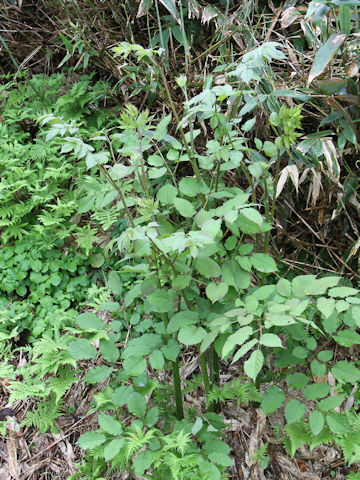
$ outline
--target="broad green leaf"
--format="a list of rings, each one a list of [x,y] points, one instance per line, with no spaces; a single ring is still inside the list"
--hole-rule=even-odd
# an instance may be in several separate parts
[[[206,329],[205,331],[202,327],[198,327],[194,325],[187,325],[189,326],[182,327],[179,332],[178,335],[178,341],[185,345],[193,345],[201,343],[201,342],[204,338],[206,334]]]
[[[174,302],[170,295],[170,292],[167,290],[162,290],[158,289],[153,293],[147,296],[147,300],[150,304],[154,311],[160,313],[164,313],[171,312],[174,307]]]
[[[344,383],[348,382],[354,384],[360,381],[360,370],[352,363],[343,360],[336,363],[331,370],[332,373],[336,379],[340,382]]]
[[[163,355],[160,350],[154,350],[149,356],[149,360],[151,367],[157,370],[162,370],[164,366],[164,359]]]
[[[194,265],[197,271],[202,275],[207,278],[214,277],[219,277],[221,273],[220,267],[219,266],[215,261],[208,257],[197,257],[194,263]]]
[[[186,218],[190,218],[194,216],[196,212],[196,211],[192,204],[187,200],[176,197],[173,201],[173,204],[175,208],[180,214],[181,215]]]
[[[141,419],[144,415],[146,410],[146,402],[144,396],[142,395],[138,392],[132,392],[129,396],[127,403],[128,408],[130,412],[131,413],[137,417]]]
[[[93,449],[104,443],[106,440],[106,436],[103,434],[97,431],[92,431],[94,432],[87,432],[81,435],[79,438],[76,443],[80,446],[80,448],[84,450]]]
[[[359,293],[359,290],[354,288],[348,287],[334,287],[336,288],[331,288],[328,293],[331,297],[337,297],[344,298],[355,295]]]
[[[263,334],[259,341],[260,344],[269,347],[282,347],[282,343],[280,338],[278,335],[270,333],[267,333]]]
[[[322,74],[327,68],[329,64],[336,54],[346,38],[346,34],[332,34],[324,44],[320,47],[315,56],[314,62],[311,69],[308,79],[308,85],[316,78]]]
[[[250,261],[253,266],[257,271],[267,273],[276,272],[277,268],[275,261],[268,254],[262,253],[255,253],[250,257]]]
[[[324,417],[322,413],[316,410],[313,410],[310,415],[309,419],[310,427],[311,430],[314,435],[318,435],[323,429],[325,420],[324,421]]]
[[[180,180],[179,185],[180,192],[187,196],[191,197],[195,197],[199,194],[201,190],[201,186],[198,182],[196,178],[192,177],[184,177]]]
[[[206,351],[215,340],[217,338],[218,334],[218,330],[216,329],[207,334],[204,338],[201,344],[200,349],[200,353],[202,353]]]
[[[85,330],[92,330],[90,329],[100,330],[104,328],[104,323],[96,314],[88,312],[81,314],[77,316],[75,320],[79,327]]]
[[[162,336],[155,334],[144,334],[140,336],[129,341],[126,347],[122,352],[122,357],[125,358],[132,356],[136,356],[139,357],[147,355],[150,353],[162,343]]]
[[[239,329],[234,333],[228,337],[222,349],[222,358],[227,357],[230,352],[238,345],[242,345],[249,337],[253,332],[253,330],[250,326],[246,326],[244,327]]]
[[[177,332],[180,328],[188,325],[192,325],[197,323],[199,319],[199,314],[195,311],[185,310],[180,312],[179,312],[172,316],[168,324],[167,329],[167,333],[171,334]]]
[[[236,353],[233,358],[232,363],[231,361],[232,364],[236,362],[250,350],[258,343],[258,340],[255,338],[251,340],[243,345]]]
[[[153,453],[149,450],[143,450],[145,451],[141,451],[134,459],[133,462],[134,470],[136,474],[142,476],[146,469],[147,470],[151,466],[153,458]]]
[[[245,289],[249,287],[250,283],[250,273],[243,270],[235,260],[228,260],[222,265],[221,270],[222,279],[228,286],[232,286],[236,288],[236,290]]]
[[[251,208],[245,208],[241,210],[238,216],[238,220],[237,222],[241,231],[248,234],[253,234],[261,232],[261,226],[263,223],[263,219],[260,213],[256,209],[249,207]]]
[[[107,367],[103,365],[99,366],[97,366],[87,371],[85,375],[84,380],[86,383],[95,384],[100,382],[104,380],[110,376],[113,370],[113,368],[111,367]]]
[[[326,398],[322,400],[318,403],[318,408],[323,411],[327,411],[332,410],[340,406],[344,401],[346,397],[345,395],[337,395],[335,396],[331,396]]]
[[[140,357],[131,356],[127,358],[126,358],[123,363],[123,368],[126,374],[133,376],[138,376],[142,374],[146,369],[146,361],[144,358]]]
[[[172,205],[175,198],[177,194],[177,189],[171,184],[167,184],[163,186],[162,186],[157,193],[157,200],[159,200],[161,204],[168,205]]]
[[[112,435],[116,436],[121,434],[123,430],[122,426],[120,422],[110,415],[109,415],[101,413],[98,416],[98,421],[100,426],[103,430],[111,435]]]
[[[276,289],[279,294],[284,297],[291,297],[292,292],[291,283],[291,282],[284,278],[281,278],[278,282],[276,286]]]
[[[122,283],[120,277],[118,273],[114,271],[111,271],[108,277],[108,287],[110,288],[111,292],[115,294],[116,295],[120,295],[122,292]]]
[[[159,418],[159,408],[157,407],[152,407],[147,411],[145,419],[145,424],[149,427],[153,426],[158,420]]]
[[[156,141],[160,141],[164,138],[167,133],[167,127],[171,120],[172,116],[171,113],[160,120],[158,124],[154,133],[154,138]]]
[[[89,340],[83,339],[78,339],[69,343],[68,347],[70,355],[76,360],[89,359],[95,359],[97,355],[97,351],[91,344]]]
[[[263,411],[266,415],[273,413],[276,410],[281,407],[285,399],[285,395],[277,386],[273,385],[268,388],[267,389],[264,394],[261,403],[261,407]]]
[[[350,429],[350,427],[348,419],[343,415],[338,413],[332,412],[333,413],[328,413],[326,416],[326,422],[330,429],[333,433],[342,435],[345,434],[349,433]]]
[[[115,389],[111,396],[111,398],[115,406],[120,407],[124,406],[125,405],[130,394],[133,390],[133,386],[131,385],[128,386],[124,385]]]
[[[228,286],[225,282],[221,282],[218,284],[212,282],[212,283],[208,284],[206,288],[206,294],[210,301],[213,303],[221,299],[225,296],[228,291]]]
[[[310,281],[305,285],[304,292],[307,295],[323,295],[326,293],[327,289],[335,286],[340,282],[340,277],[332,276],[331,277],[315,278],[314,280]],[[294,293],[296,291],[293,289]]]
[[[329,394],[331,387],[328,383],[320,382],[321,383],[316,383],[306,386],[303,391],[303,396],[308,400],[315,400],[319,398],[323,397]]]
[[[174,339],[170,339],[167,345],[164,345],[161,349],[162,352],[165,358],[169,360],[174,362],[177,358],[180,351],[180,346],[176,340]]]
[[[103,265],[105,261],[105,257],[100,253],[98,253],[91,256],[90,259],[91,266],[94,268],[99,268]]]
[[[251,355],[249,359],[244,363],[244,370],[247,375],[248,376],[255,381],[257,376],[260,372],[263,366],[264,361],[264,357],[261,351],[259,350],[255,350]]]
[[[105,461],[109,461],[113,459],[121,450],[123,447],[125,443],[125,438],[121,438],[119,439],[114,439],[106,445],[105,449],[104,450],[104,455]]]
[[[295,277],[292,281],[292,290],[294,297],[301,298],[305,297],[306,296],[305,289],[312,281],[316,279],[315,275],[300,275]]]
[[[335,308],[335,301],[333,298],[319,297],[317,301],[317,307],[322,314],[323,314],[326,319],[330,317],[330,316],[333,312]]]
[[[324,350],[318,353],[318,359],[323,362],[327,362],[331,360],[333,356],[333,351],[329,350]]]
[[[233,462],[229,456],[225,454],[218,452],[211,452],[208,456],[209,460],[210,460],[216,464],[220,465],[224,467],[229,467],[233,465]]]
[[[291,374],[287,375],[286,380],[290,387],[294,389],[297,389],[302,388],[308,384],[310,379],[309,378],[309,377],[304,374],[300,372],[298,372]]]
[[[112,363],[117,361],[119,358],[120,354],[119,350],[113,341],[108,340],[104,339],[100,339],[100,351],[103,356],[105,360]]]
[[[360,344],[360,335],[356,332],[353,330],[347,329],[345,330],[339,331],[338,335],[333,336],[333,339],[339,344],[346,347],[350,347],[354,345]]]
[[[291,399],[287,404],[285,408],[285,416],[288,424],[290,424],[298,421],[302,418],[304,414],[306,409],[306,405],[300,402],[296,399]]]
[[[326,365],[316,360],[312,360],[314,361],[311,361],[311,372],[313,376],[318,377],[322,377],[326,372]]]
[[[190,283],[192,278],[191,275],[178,275],[172,282],[172,288],[176,291],[182,290],[187,287]]]

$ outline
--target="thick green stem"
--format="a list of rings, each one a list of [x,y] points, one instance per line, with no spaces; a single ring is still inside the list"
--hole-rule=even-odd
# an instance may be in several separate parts
[[[176,409],[176,416],[178,420],[182,420],[184,418],[184,414],[182,398],[181,382],[180,375],[179,367],[179,363],[178,359],[174,362],[172,362],[173,378],[175,395]]]
[[[208,373],[207,369],[207,365],[206,358],[204,353],[203,353],[199,355],[200,365],[201,370],[204,384],[206,394],[210,393],[211,389]]]

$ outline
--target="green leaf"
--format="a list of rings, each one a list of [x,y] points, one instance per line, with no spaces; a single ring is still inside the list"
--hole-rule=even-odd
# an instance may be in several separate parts
[[[244,370],[247,375],[248,376],[255,381],[257,376],[260,372],[263,366],[264,361],[264,357],[261,351],[259,350],[255,350],[251,355],[249,359],[244,363]]]
[[[151,367],[157,370],[162,370],[164,366],[164,359],[163,355],[160,350],[154,350],[149,356],[149,360]]]
[[[254,268],[260,272],[268,273],[275,272],[277,269],[276,263],[268,254],[262,253],[255,253],[250,257],[250,261]]]
[[[95,432],[87,432],[81,435],[77,441],[76,443],[80,446],[80,448],[84,450],[93,449],[104,443],[106,439],[105,435],[97,431],[93,431]]]
[[[120,422],[110,415],[109,415],[101,413],[98,416],[98,421],[100,426],[103,430],[109,434],[114,436],[119,435],[124,431]]]
[[[86,383],[95,384],[100,382],[104,380],[110,376],[114,368],[110,367],[102,366],[98,366],[88,370],[85,375],[84,380]]]
[[[345,395],[337,395],[335,396],[331,396],[326,398],[322,400],[318,403],[318,408],[323,411],[327,411],[332,410],[338,407],[343,403],[345,399]]]
[[[360,370],[353,364],[349,362],[343,360],[336,363],[331,370],[334,377],[340,382],[344,383],[348,382],[354,384],[360,381]]]
[[[335,308],[335,301],[333,298],[319,297],[317,301],[317,307],[322,314],[323,314],[326,319],[330,317],[330,316],[333,312]]]
[[[221,268],[221,272],[222,278],[226,285],[235,287],[236,290],[245,289],[249,287],[250,283],[250,273],[242,269],[239,265],[235,260],[229,260],[224,262]]]
[[[267,333],[263,334],[259,341],[260,344],[269,347],[282,347],[282,343],[280,338],[278,335],[270,333]]]
[[[87,312],[81,314],[77,316],[75,320],[79,327],[85,330],[89,330],[93,329],[96,330],[102,330],[104,327],[104,322],[95,314],[93,313]]]
[[[173,201],[173,204],[175,208],[180,214],[181,215],[186,218],[190,218],[194,216],[196,212],[196,211],[192,204],[187,200],[176,197]]]
[[[184,177],[180,180],[179,185],[180,192],[187,196],[191,197],[195,197],[196,196],[200,193],[201,187],[196,178],[192,177]]]
[[[105,257],[100,253],[98,253],[91,256],[90,259],[91,266],[94,268],[99,268],[103,265],[105,261]]]
[[[316,360],[313,360],[311,363],[311,371],[313,375],[314,376],[318,377],[322,377],[326,372],[326,365]]]
[[[290,424],[298,421],[302,418],[304,414],[306,409],[306,405],[300,402],[296,399],[291,399],[287,404],[285,408],[285,416],[288,424]]]
[[[153,426],[158,420],[159,418],[159,408],[157,407],[151,407],[147,412],[145,419],[145,424],[149,427]]]
[[[215,463],[224,467],[229,467],[233,465],[233,462],[229,456],[225,454],[218,452],[211,452],[208,456],[209,460]]]
[[[134,469],[136,474],[142,476],[146,469],[147,470],[151,466],[153,458],[151,451],[147,450],[145,450],[141,452],[133,459],[133,463]]]
[[[91,344],[89,340],[83,339],[78,339],[69,343],[68,347],[70,355],[76,360],[89,359],[95,359],[97,355],[97,351]]]
[[[349,433],[350,429],[350,426],[348,421],[346,417],[345,416],[338,413],[333,412],[326,415],[326,422],[333,433],[342,435],[345,434]]]
[[[277,386],[274,385],[267,388],[262,398],[261,407],[263,411],[266,415],[273,413],[276,410],[281,407],[285,399],[285,395]]]
[[[243,345],[236,353],[231,363],[233,364],[234,363],[238,360],[250,350],[258,343],[258,340],[255,338],[251,340]]]
[[[119,358],[120,354],[119,350],[113,341],[108,340],[104,339],[100,339],[100,351],[102,354],[105,360],[111,363],[112,363],[116,362]]]
[[[245,208],[240,211],[238,218],[238,224],[241,231],[248,234],[253,234],[261,232],[261,226],[263,223],[263,219],[261,215],[258,211],[253,208]]]
[[[147,296],[147,300],[150,304],[154,311],[160,313],[166,313],[172,311],[174,307],[174,302],[170,295],[168,290],[162,290],[158,289],[153,293]]]
[[[167,185],[162,186],[157,193],[157,200],[161,203],[165,205],[172,205],[175,198],[177,194],[177,190],[174,186],[170,184],[165,184]]]
[[[320,382],[321,383],[316,383],[306,386],[303,391],[303,396],[308,400],[315,400],[319,398],[323,397],[329,394],[331,387],[328,383]]]
[[[360,335],[356,332],[353,330],[347,329],[339,332],[337,335],[333,336],[333,339],[339,344],[346,347],[350,347],[354,345],[360,344]]]
[[[344,298],[355,295],[359,293],[359,290],[354,288],[348,287],[337,287],[335,288],[331,288],[328,293],[331,297],[337,297]]]
[[[329,64],[336,54],[346,38],[346,34],[337,34],[333,33],[328,39],[318,50],[315,56],[314,62],[311,68],[308,79],[308,85],[316,78],[322,74],[327,68]]]
[[[225,282],[221,282],[218,284],[212,282],[212,283],[208,284],[206,288],[206,294],[210,301],[213,303],[221,299],[225,296],[228,291],[228,286]]]
[[[197,257],[194,263],[194,265],[197,271],[202,275],[207,278],[214,277],[219,277],[221,273],[220,267],[219,266],[215,261],[208,257]]]
[[[314,435],[318,435],[323,429],[325,420],[324,421],[324,417],[322,413],[316,410],[313,410],[310,415],[309,418],[310,428],[312,432]]]
[[[129,375],[134,376],[138,376],[143,373],[146,369],[146,361],[144,358],[140,357],[131,356],[127,358],[126,358],[123,363],[123,368],[125,372]]]
[[[304,292],[307,295],[324,295],[328,288],[336,286],[340,282],[340,277],[331,276],[331,277],[316,278],[311,281],[311,280],[305,285]],[[293,286],[294,293],[295,291]]]
[[[177,358],[180,351],[180,346],[176,340],[174,339],[170,339],[167,345],[164,345],[161,349],[162,352],[165,358],[169,360],[174,362]]]
[[[204,338],[201,344],[200,349],[200,353],[204,353],[210,346],[214,342],[218,335],[218,330],[216,329],[207,334]]]
[[[189,325],[181,328],[179,332],[178,337],[179,342],[180,342],[185,345],[193,345],[201,343],[201,342],[204,338],[206,334],[206,330],[201,327],[198,327],[194,325]]]
[[[125,443],[125,438],[121,438],[119,439],[114,439],[106,445],[105,449],[104,450],[104,455],[105,461],[109,461],[113,459],[121,450],[123,447]]]
[[[145,415],[146,407],[146,402],[144,396],[142,395],[138,392],[132,392],[129,396],[127,403],[128,408],[130,412],[131,413],[139,418],[141,418]]]
[[[278,282],[276,286],[276,289],[279,294],[284,297],[291,297],[292,293],[291,282],[285,279],[286,278],[281,278]]]
[[[114,271],[111,271],[108,277],[108,287],[110,288],[111,292],[115,294],[116,295],[120,295],[122,292],[122,283],[120,277],[118,273]]]
[[[253,331],[252,327],[248,326],[239,329],[234,333],[228,337],[223,346],[222,351],[222,356],[223,358],[228,356],[237,345],[242,345],[249,337],[253,332]]]
[[[167,333],[171,334],[177,332],[180,328],[188,325],[192,325],[197,323],[199,319],[199,314],[195,311],[185,310],[180,312],[179,312],[172,316],[168,324],[167,329]]]
[[[172,282],[172,288],[176,291],[182,290],[186,288],[190,283],[192,278],[191,275],[178,275]]]
[[[318,359],[323,362],[327,362],[331,360],[333,356],[333,352],[330,350],[324,350],[318,353]]]

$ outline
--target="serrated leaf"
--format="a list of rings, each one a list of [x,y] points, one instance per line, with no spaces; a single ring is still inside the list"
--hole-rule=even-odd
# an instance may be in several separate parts
[[[229,260],[224,262],[221,268],[221,275],[223,280],[228,286],[232,286],[236,288],[236,290],[245,289],[249,287],[250,283],[250,273],[242,269],[238,263],[234,260]]]
[[[84,450],[93,449],[102,444],[106,441],[106,439],[105,435],[97,431],[93,431],[95,432],[87,432],[81,435],[77,441],[76,443]]]
[[[122,292],[122,283],[120,277],[118,273],[114,271],[111,271],[108,277],[108,287],[110,288],[111,292],[115,294],[116,295],[120,295]]]
[[[120,439],[114,439],[106,445],[105,449],[104,450],[104,455],[105,461],[109,461],[113,459],[121,450],[125,444],[125,440],[126,439],[122,438]]]
[[[246,326],[244,327],[239,329],[234,333],[228,337],[222,349],[222,358],[227,357],[230,352],[238,345],[242,345],[249,337],[253,332],[253,330],[250,326]]]
[[[154,350],[149,356],[149,360],[151,367],[157,370],[162,370],[164,366],[164,359],[163,355],[160,350]]]
[[[359,293],[359,290],[351,287],[334,287],[336,288],[331,288],[328,293],[331,297],[337,297],[344,298],[349,297],[355,295]]]
[[[190,218],[194,216],[196,212],[196,211],[192,204],[187,200],[176,197],[173,201],[173,204],[175,208],[180,214],[181,215],[186,218]]]
[[[132,392],[129,396],[127,403],[128,408],[130,412],[131,413],[141,419],[144,415],[146,410],[146,402],[144,396],[142,395],[138,392]]]
[[[303,391],[303,396],[308,400],[315,400],[319,398],[323,397],[329,394],[331,387],[328,383],[320,382],[321,383],[316,383],[306,386]]]
[[[262,398],[261,407],[263,411],[266,415],[273,413],[276,410],[281,407],[285,399],[285,395],[277,386],[274,385],[267,388]]]
[[[219,265],[213,260],[211,258],[207,257],[199,257],[195,259],[194,265],[197,271],[202,275],[207,278],[215,277],[215,278],[220,276],[221,272]]]
[[[247,375],[248,376],[255,381],[257,376],[260,372],[263,366],[264,361],[264,357],[261,351],[259,350],[255,350],[251,355],[249,359],[244,363],[244,370]]]
[[[167,185],[162,186],[157,193],[157,198],[160,202],[161,203],[165,205],[172,205],[175,198],[177,194],[177,190],[174,186],[170,184],[165,184]]]
[[[306,409],[306,405],[300,402],[296,399],[291,399],[287,404],[285,408],[285,416],[288,424],[290,424],[298,421],[302,418],[304,414]]]
[[[253,266],[256,270],[260,272],[269,273],[277,271],[277,269],[276,262],[268,254],[260,253],[255,253],[250,257],[250,261]]]
[[[280,338],[278,335],[270,333],[267,333],[263,334],[259,341],[260,344],[269,347],[282,347],[282,343]]]
[[[142,476],[143,474],[151,465],[153,457],[152,452],[149,450],[145,450],[141,452],[134,458],[133,463],[134,469],[136,474]]]
[[[81,314],[77,316],[75,320],[79,327],[85,330],[92,330],[90,329],[100,330],[104,328],[104,323],[96,314],[88,312]]]
[[[335,300],[332,298],[319,297],[317,301],[317,307],[322,314],[323,314],[326,319],[330,317],[330,316],[333,312],[335,308]]]
[[[83,339],[78,339],[69,343],[68,347],[70,355],[76,360],[89,359],[95,359],[97,355],[97,351],[91,344],[89,340]]]
[[[327,289],[335,286],[340,282],[340,277],[331,276],[331,277],[316,278],[311,281],[310,279],[304,287],[304,293],[307,295],[323,295],[326,293]],[[293,291],[296,291],[293,286]],[[303,276],[306,277],[308,276]],[[293,282],[294,284],[294,279]]]
[[[178,335],[178,341],[185,345],[194,345],[199,344],[203,340],[206,335],[206,330],[201,327],[197,327],[196,325],[187,325],[189,326],[182,327],[179,332]]]
[[[110,415],[104,414],[102,413],[98,415],[98,421],[100,426],[103,430],[111,435],[119,435],[121,434],[123,430],[122,426],[120,422]]]
[[[345,416],[338,413],[333,412],[326,415],[326,422],[330,429],[333,433],[342,435],[345,434],[349,433],[350,427],[349,423],[346,417]]]
[[[353,330],[347,329],[345,330],[339,331],[338,335],[333,336],[333,339],[339,344],[346,347],[350,347],[354,345],[360,344],[360,335],[356,332]]]
[[[312,411],[309,417],[310,428],[312,432],[314,435],[318,435],[323,429],[325,421],[324,417],[322,413],[316,410]]]
[[[102,366],[98,366],[88,370],[85,375],[84,380],[86,383],[95,384],[100,382],[104,380],[110,376],[114,368],[110,367]]]
[[[326,398],[322,400],[318,403],[318,408],[323,411],[327,411],[332,410],[338,407],[342,404],[345,399],[345,395],[337,395],[335,396],[331,396]]]
[[[113,341],[108,340],[104,339],[100,339],[100,351],[106,361],[112,363],[116,362],[119,358],[120,354],[119,350]]]
[[[331,370],[332,373],[335,379],[343,383],[350,382],[348,383],[354,384],[360,381],[360,370],[353,364],[349,362],[343,360],[336,363]]]
[[[160,313],[166,313],[172,311],[174,307],[173,299],[169,296],[169,291],[163,290],[158,289],[153,293],[147,296],[147,300],[150,304],[154,311]]]
[[[235,354],[231,363],[233,364],[234,363],[238,360],[250,350],[258,343],[258,340],[255,338],[251,340],[243,345]]]
[[[142,374],[146,369],[146,361],[145,359],[140,357],[131,356],[127,358],[126,358],[123,363],[123,368],[125,372],[129,375],[134,376],[138,376]]]
[[[212,283],[208,284],[206,288],[206,294],[210,301],[213,303],[221,299],[225,296],[228,291],[228,286],[225,282],[221,282],[218,284],[212,282]]]

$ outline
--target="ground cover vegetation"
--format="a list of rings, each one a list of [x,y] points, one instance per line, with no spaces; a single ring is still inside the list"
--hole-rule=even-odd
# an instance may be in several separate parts
[[[360,293],[358,286],[359,213],[357,161],[359,149],[359,2],[355,0],[263,2],[144,0],[138,2],[52,1],[3,3],[1,36],[1,131],[0,372],[1,384],[0,433],[3,444],[1,478],[54,478],[100,480],[105,478],[202,479],[360,479],[359,359]]]

